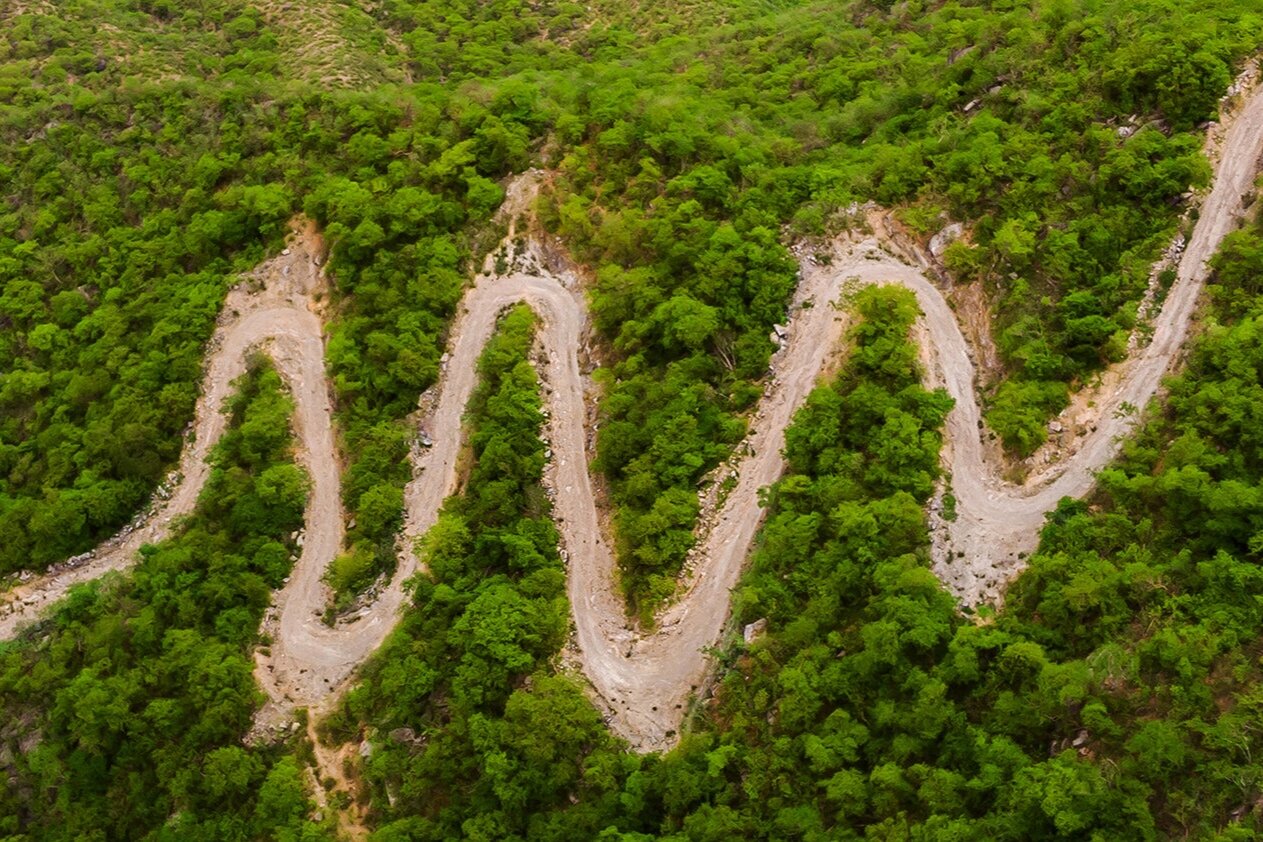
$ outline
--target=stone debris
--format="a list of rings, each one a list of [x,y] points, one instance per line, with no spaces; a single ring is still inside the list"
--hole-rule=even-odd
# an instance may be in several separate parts
[[[744,626],[742,633],[745,644],[751,644],[766,631],[768,622],[766,618],[761,618],[753,622]]]
[[[936,258],[940,258],[950,244],[963,237],[964,227],[962,223],[955,222],[947,225],[932,237],[928,247],[931,254]]]

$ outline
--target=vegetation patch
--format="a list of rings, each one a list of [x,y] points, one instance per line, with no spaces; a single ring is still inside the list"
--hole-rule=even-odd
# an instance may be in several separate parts
[[[262,698],[254,679],[251,652],[270,595],[288,575],[297,550],[290,536],[302,527],[307,477],[292,461],[289,421],[292,405],[271,365],[259,358],[238,384],[227,432],[212,451],[213,468],[195,510],[174,538],[142,550],[142,560],[133,572],[77,587],[48,620],[18,641],[0,646],[0,760],[9,783],[0,794],[0,831],[14,839],[149,838],[251,839],[263,837],[298,840],[329,838],[309,817],[312,811],[301,770],[286,744],[254,749],[241,745]]]

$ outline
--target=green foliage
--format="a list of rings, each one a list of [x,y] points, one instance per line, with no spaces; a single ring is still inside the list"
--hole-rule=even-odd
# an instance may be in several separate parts
[[[293,199],[285,188],[272,184],[265,200],[228,187],[217,191],[183,160],[156,151],[164,136],[183,137],[186,153],[215,146],[212,103],[155,102],[140,107],[104,98],[81,106],[77,119],[60,125],[38,145],[18,140],[37,123],[51,118],[59,106],[51,103],[11,113],[2,128],[4,153],[17,177],[8,182],[11,211],[0,220],[0,397],[0,571],[43,566],[89,547],[133,516],[176,455],[196,398],[200,356],[232,271],[258,259],[258,236],[275,237]],[[240,132],[245,110],[224,117],[219,133]]]
[[[995,291],[997,344],[1013,376],[988,397],[988,420],[1010,448],[1029,453],[1072,387],[1118,354],[1153,256],[1173,228],[1182,192],[1207,178],[1194,132],[1261,31],[1257,2],[847,3],[540,3],[385,0],[367,12],[337,3],[272,4],[73,1],[0,10],[0,531],[0,573],[46,565],[88,547],[129,519],[176,457],[196,396],[200,358],[229,283],[279,241],[285,219],[300,207],[325,227],[335,288],[328,348],[354,529],[330,576],[344,600],[391,566],[410,441],[405,416],[437,376],[445,332],[505,174],[540,160],[556,174],[539,215],[594,272],[591,314],[607,351],[597,466],[608,478],[627,593],[642,612],[666,597],[691,541],[698,481],[739,442],[796,274],[782,237],[834,231],[854,200],[902,206],[925,234],[946,215],[970,223],[970,238],[949,250],[950,266]],[[966,624],[925,568],[921,505],[934,482],[944,397],[922,391],[905,333],[913,305],[897,293],[866,293],[853,358],[836,382],[814,393],[786,441],[791,473],[774,487],[760,547],[736,598],[737,621],[770,618],[766,638],[727,650],[718,694],[676,753],[644,759],[621,752],[571,680],[548,675],[567,632],[564,574],[542,489],[537,383],[525,361],[531,319],[515,312],[484,359],[467,488],[427,537],[414,606],[333,725],[345,737],[362,720],[377,748],[366,769],[381,838],[1247,838],[1257,832],[1258,534],[1259,245],[1257,232],[1232,238],[1214,298],[1217,318],[1167,404],[1088,504],[1067,503],[1053,515],[1041,552],[994,624]],[[308,838],[300,768],[286,753],[238,747],[256,699],[246,654],[269,590],[286,575],[302,480],[283,457],[282,412],[261,387],[244,402],[202,509],[179,538],[150,551],[134,577],[77,591],[51,622],[48,641],[25,640],[0,653],[5,789],[0,833],[45,838]],[[355,92],[332,90],[353,80],[401,79],[405,67],[417,84]],[[310,66],[347,75],[303,84]]]
[[[566,792],[583,783],[589,754],[609,753],[612,742],[597,714],[572,679],[546,674],[569,628],[563,568],[557,549],[558,537],[540,481],[544,463],[538,378],[527,360],[536,321],[524,304],[506,314],[478,363],[481,380],[468,409],[474,463],[463,494],[447,501],[438,521],[421,542],[420,553],[428,571],[417,576],[413,607],[376,657],[364,669],[364,681],[350,693],[331,723],[336,736],[350,737],[357,721],[366,722],[375,749],[364,772],[374,791],[373,810],[383,823],[382,838],[500,837],[524,831],[532,812],[564,806]]]
[[[343,485],[344,500],[356,524],[347,534],[354,552],[331,573],[342,605],[380,574],[393,570],[396,534],[401,518],[403,486],[410,477],[407,457],[414,429],[403,418],[415,408],[418,395],[437,380],[445,329],[463,290],[469,255],[468,230],[485,220],[504,197],[501,188],[489,179],[525,162],[520,154],[486,155],[493,136],[506,144],[537,126],[537,115],[526,113],[521,123],[496,108],[517,114],[513,99],[488,108],[464,98],[436,90],[413,98],[405,109],[386,97],[366,97],[344,106],[324,98],[312,106],[333,111],[333,126],[312,128],[321,141],[324,167],[341,168],[339,137],[347,138],[351,166],[347,173],[312,181],[303,209],[325,226],[332,253],[328,268],[336,282],[338,317],[329,337],[327,359],[338,402],[338,418],[349,463]]]
[[[1263,502],[1254,493],[1263,463],[1250,420],[1263,401],[1263,306],[1226,281],[1263,276],[1253,234],[1234,238],[1219,264],[1221,285],[1212,291],[1218,314],[1233,326],[1211,328],[1172,390],[1167,412],[1151,421],[1118,468],[1105,473],[1094,505],[1068,501],[1052,515],[1039,552],[993,623],[968,623],[927,568],[923,509],[938,468],[939,428],[951,402],[920,387],[915,351],[905,338],[916,304],[904,290],[869,289],[856,302],[865,318],[854,334],[855,350],[834,384],[815,390],[786,435],[787,473],[768,493],[769,514],[754,559],[735,596],[736,623],[768,618],[768,632],[752,645],[732,644],[716,691],[677,750],[659,758],[620,753],[564,678],[555,685],[537,673],[487,719],[439,719],[454,695],[418,658],[432,635],[415,633],[354,697],[378,737],[399,726],[421,736],[411,745],[396,731],[369,763],[383,839],[515,836],[534,839],[925,838],[978,839],[1153,838],[1252,838],[1261,830],[1251,804],[1258,779],[1258,633],[1263,586],[1255,561]],[[432,587],[435,601],[466,605],[481,576]],[[475,526],[450,524],[430,544],[469,551]],[[435,782],[464,781],[458,797]],[[396,793],[394,807],[383,807],[384,792]]]
[[[1000,386],[991,400],[987,415],[987,420],[991,429],[1003,439],[1004,443],[1022,453],[1032,453],[1046,440],[1046,419],[1065,407],[1069,401],[1065,384],[1054,381],[1036,381],[1010,380]]]
[[[847,205],[868,200],[910,206],[928,232],[945,215],[971,222],[971,245],[957,244],[951,265],[989,281],[996,294],[997,345],[1013,376],[990,401],[988,419],[1007,446],[1024,455],[1041,443],[1047,417],[1064,406],[1067,388],[1118,356],[1151,260],[1172,231],[1180,195],[1209,174],[1192,128],[1213,113],[1231,62],[1256,42],[1261,19],[1254,5],[1097,2],[992,7],[959,3],[847,4],[843,9],[800,6],[742,18],[704,35],[665,40],[618,64],[595,64],[582,84],[557,90],[577,116],[554,159],[559,170],[546,220],[587,263],[598,266],[592,297],[595,324],[612,347],[598,448],[598,467],[608,476],[628,597],[652,608],[690,546],[696,484],[729,452],[772,349],[767,332],[782,316],[795,269],[774,233],[784,221],[812,234],[843,225]],[[1140,128],[1128,137],[1117,129],[1134,115]]]
[[[4,111],[0,163],[13,209],[0,217],[0,378],[0,528],[15,539],[0,547],[0,572],[44,565],[99,542],[136,510],[172,460],[192,407],[197,361],[233,269],[246,265],[298,205],[327,227],[338,294],[328,350],[349,467],[345,501],[357,524],[350,540],[371,563],[337,582],[343,599],[392,566],[395,519],[381,509],[406,480],[407,431],[400,421],[437,376],[443,336],[469,266],[470,235],[501,200],[497,179],[541,156],[558,172],[543,217],[597,273],[592,295],[594,322],[611,349],[597,463],[609,479],[628,597],[651,610],[691,545],[697,483],[738,442],[795,275],[778,233],[787,221],[813,231],[832,228],[855,199],[916,206],[927,231],[939,210],[972,223],[971,245],[954,247],[952,263],[997,283],[999,346],[1016,379],[992,399],[989,419],[1008,445],[1025,453],[1041,440],[1042,418],[1061,404],[1058,392],[1117,355],[1150,258],[1171,228],[1180,193],[1207,176],[1191,128],[1212,113],[1223,83],[1260,28],[1259,11],[1221,0],[1192,9],[1166,0],[1125,5],[1102,0],[1028,8],[851,4],[828,13],[801,3],[541,4],[390,1],[364,13],[320,3],[262,13],[232,0],[212,0],[194,14],[165,3],[68,3],[57,17],[33,8],[14,11],[3,41],[12,107]],[[402,89],[331,93],[286,80],[344,48],[363,53],[342,67],[373,68],[363,80],[394,78],[405,65],[418,84]],[[1127,138],[1116,127],[1133,114],[1145,125]]]
[[[1259,833],[1258,816],[1248,808],[1258,776],[1258,734],[1242,725],[1257,715],[1260,579],[1257,569],[1259,502],[1253,492],[1263,466],[1250,419],[1263,398],[1257,373],[1263,369],[1263,314],[1255,285],[1263,270],[1257,231],[1234,236],[1217,264],[1220,284],[1211,289],[1217,317],[1233,326],[1212,326],[1195,348],[1187,373],[1174,382],[1165,409],[1127,449],[1120,466],[1105,472],[1094,504],[1067,501],[1052,515],[1038,552],[993,624],[965,623],[916,557],[925,534],[915,505],[898,527],[898,494],[925,495],[914,472],[880,484],[863,452],[885,447],[891,430],[869,418],[851,432],[860,452],[838,453],[833,437],[838,421],[882,405],[871,388],[875,367],[853,388],[854,404],[817,390],[786,437],[791,470],[769,495],[771,508],[758,553],[736,596],[738,623],[768,617],[769,633],[751,647],[734,647],[729,671],[701,729],[663,764],[692,768],[653,787],[660,800],[638,813],[615,811],[617,826],[681,837],[704,838],[705,833],[766,837],[860,838],[897,832],[916,838],[1249,838]],[[840,382],[871,356],[861,343]],[[703,783],[719,763],[726,774],[716,790]],[[936,442],[926,443],[922,464],[932,468]]]
[[[307,479],[290,461],[289,418],[292,406],[273,368],[256,360],[230,403],[230,429],[212,451],[213,468],[195,511],[171,540],[142,549],[142,560],[133,573],[77,587],[40,629],[0,649],[1,763],[9,783],[0,797],[0,829],[14,838],[49,839],[319,839],[327,835],[306,819],[311,809],[300,773],[284,747],[247,749],[240,745],[260,701],[250,654],[270,593],[288,574],[294,547],[287,537],[301,525]]]
[[[22,101],[0,114],[0,173],[8,203],[0,218],[0,530],[0,573],[44,566],[91,547],[130,519],[175,460],[196,399],[201,357],[228,285],[279,241],[285,219],[301,206],[327,228],[336,297],[328,353],[348,465],[345,502],[358,523],[349,538],[372,561],[342,585],[346,597],[393,565],[401,488],[407,478],[408,429],[401,420],[437,375],[444,329],[462,289],[468,257],[467,228],[484,220],[503,195],[490,178],[525,162],[520,139],[541,128],[540,118],[510,97],[490,108],[440,88],[416,89],[402,106],[389,93],[332,94],[301,89],[278,97],[267,75],[226,85],[116,86],[112,69],[90,80],[92,93],[61,83],[24,89]],[[43,15],[20,16],[8,57],[52,62],[70,36],[93,43],[77,5],[60,24]],[[65,33],[29,44],[18,36],[61,26]],[[223,50],[247,50],[250,45],[230,38]]]

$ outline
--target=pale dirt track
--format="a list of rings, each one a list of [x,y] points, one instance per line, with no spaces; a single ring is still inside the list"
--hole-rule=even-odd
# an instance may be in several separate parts
[[[898,283],[914,291],[923,310],[923,352],[930,382],[943,385],[957,402],[947,421],[948,461],[959,517],[951,524],[931,515],[936,574],[968,605],[995,598],[1022,565],[1019,555],[1033,548],[1044,516],[1062,497],[1083,495],[1138,419],[1114,411],[1125,403],[1144,407],[1185,338],[1210,256],[1239,219],[1243,195],[1251,189],[1263,140],[1263,95],[1254,92],[1230,124],[1215,180],[1148,345],[1126,364],[1118,388],[1099,405],[1100,420],[1071,457],[1020,488],[1004,483],[985,457],[969,349],[947,302],[921,269],[887,252],[877,238],[841,242],[828,268],[806,261],[788,322],[788,341],[773,359],[774,374],[752,420],[748,454],[737,465],[738,481],[701,539],[700,559],[680,598],[663,612],[654,634],[638,634],[627,622],[610,547],[602,534],[586,456],[587,386],[577,358],[587,327],[583,294],[573,279],[543,272],[480,275],[463,300],[435,406],[427,422],[435,445],[419,452],[405,496],[405,525],[398,571],[371,608],[331,629],[320,620],[328,595],[320,577],[343,541],[337,469],[323,361],[320,320],[313,309],[320,278],[311,258],[318,246],[300,239],[290,254],[265,265],[270,287],[253,298],[234,290],[224,323],[216,334],[192,443],[183,459],[184,480],[148,528],[110,546],[78,570],[39,581],[21,591],[0,623],[0,635],[8,636],[73,584],[130,564],[139,543],[164,536],[169,518],[190,510],[207,472],[202,460],[224,428],[221,408],[231,380],[243,370],[247,350],[268,344],[295,396],[301,460],[313,478],[303,552],[290,580],[276,596],[275,642],[267,656],[259,654],[257,676],[272,700],[270,716],[327,702],[392,629],[406,596],[403,582],[417,571],[411,543],[432,525],[442,502],[456,487],[464,408],[476,382],[476,361],[504,307],[525,300],[539,315],[550,414],[546,432],[555,455],[545,470],[568,563],[577,660],[605,707],[612,729],[643,751],[671,746],[691,695],[704,679],[709,661],[704,651],[716,642],[728,615],[729,599],[762,517],[757,491],[781,476],[784,431],[847,328],[843,311],[830,305],[845,289],[868,283]],[[509,207],[523,207],[531,181],[523,178],[510,193]],[[533,242],[516,265],[544,265]]]
[[[322,321],[315,311],[316,299],[323,289],[323,277],[312,260],[320,240],[311,228],[298,233],[289,254],[264,264],[227,296],[218,325],[211,339],[202,394],[196,406],[193,440],[183,451],[170,497],[155,501],[148,516],[87,554],[59,567],[58,571],[19,586],[0,596],[0,639],[9,639],[75,585],[133,565],[141,546],[165,540],[180,517],[191,512],[211,469],[205,459],[224,431],[227,419],[223,411],[235,380],[245,372],[251,351],[266,350],[291,388],[301,384],[305,393],[297,395],[296,428],[308,451],[321,451],[321,439],[329,440],[324,452],[333,453],[329,430],[330,404],[324,392]],[[314,461],[303,458],[304,466],[315,479],[317,492],[332,483],[334,507],[316,505],[317,495],[313,494],[308,519],[339,521],[336,462],[330,458]]]

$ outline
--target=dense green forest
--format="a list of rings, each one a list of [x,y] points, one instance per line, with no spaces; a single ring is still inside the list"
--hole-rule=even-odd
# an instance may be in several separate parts
[[[569,621],[564,569],[557,551],[558,537],[540,481],[544,464],[538,379],[528,360],[534,321],[530,310],[521,305],[507,314],[479,362],[480,384],[467,413],[473,464],[461,495],[450,499],[419,550],[429,572],[418,577],[412,607],[391,638],[364,670],[362,683],[349,693],[324,730],[337,742],[366,735],[375,747],[366,769],[379,794],[392,793],[380,806],[391,821],[384,838],[502,838],[525,831],[531,808],[560,805],[567,790],[580,782],[590,740],[615,752],[615,741],[606,733],[600,717],[573,678],[550,675],[550,666],[566,637]]]
[[[454,519],[426,547],[443,572],[419,585],[416,610],[375,660],[331,729],[338,738],[371,739],[375,751],[363,769],[381,839],[953,839],[1251,839],[1259,833],[1259,639],[1263,586],[1256,558],[1263,507],[1254,491],[1263,468],[1247,431],[1263,397],[1261,229],[1236,238],[1219,266],[1223,283],[1213,290],[1218,322],[1195,347],[1188,371],[1092,500],[1062,505],[1004,610],[984,624],[964,619],[929,570],[922,508],[938,470],[939,429],[951,400],[921,388],[915,350],[905,338],[917,307],[905,291],[871,290],[861,296],[854,352],[835,382],[814,392],[788,435],[789,471],[769,494],[770,516],[735,606],[738,623],[767,617],[770,631],[753,644],[731,643],[723,655],[723,680],[678,749],[664,756],[636,756],[617,746],[571,679],[543,670],[557,642],[534,634],[561,589],[558,567],[485,563],[504,535]],[[514,422],[476,421],[487,446],[519,425],[539,424],[530,370],[507,355],[501,365],[521,378],[499,388]],[[496,500],[524,524],[547,513],[534,500],[538,467],[505,464],[482,475],[489,490],[510,476],[517,496]],[[456,510],[477,510],[484,491],[473,481]],[[494,598],[514,605],[491,622],[478,617]],[[552,590],[527,584],[552,578]]]
[[[854,200],[902,205],[908,225],[930,233],[946,217],[970,222],[971,239],[947,255],[959,277],[987,284],[998,309],[997,341],[1012,374],[990,396],[989,423],[1019,453],[1035,447],[1070,386],[1119,353],[1151,260],[1174,226],[1181,193],[1206,178],[1194,127],[1208,116],[1263,19],[1247,4],[1099,3],[1002,8],[956,3],[881,8],[867,5],[600,7],[587,27],[574,6],[521,10],[514,4],[381,4],[374,26],[316,3],[288,14],[223,0],[178,15],[172,5],[67,4],[61,15],[11,12],[6,29],[0,154],[9,202],[0,220],[0,362],[0,571],[41,566],[92,546],[134,513],[175,457],[195,399],[198,360],[224,289],[300,207],[328,227],[339,304],[330,349],[344,449],[352,461],[344,490],[358,528],[332,582],[347,597],[390,567],[409,428],[401,420],[436,375],[445,325],[501,191],[495,180],[536,160],[556,170],[543,218],[593,271],[594,318],[609,347],[598,467],[609,479],[629,599],[644,614],[668,594],[692,536],[698,482],[740,439],[795,273],[780,233],[834,230]],[[386,38],[378,87],[312,86],[284,45],[324,19],[350,60]],[[433,40],[481,48],[414,51]],[[1127,139],[1115,130],[1133,115],[1144,124]],[[413,85],[394,86],[395,71],[410,74]]]
[[[780,244],[779,225],[803,235],[835,230],[853,201],[900,206],[911,228],[933,234],[947,217],[970,221],[972,246],[960,242],[945,257],[959,280],[985,282],[996,305],[996,341],[1011,373],[988,398],[988,422],[1008,446],[1025,455],[1044,440],[1046,419],[1066,404],[1068,388],[1120,354],[1153,258],[1172,233],[1180,194],[1207,177],[1194,126],[1211,115],[1230,77],[1229,63],[1256,34],[1261,20],[1236,3],[1192,8],[1099,4],[982,5],[906,4],[887,15],[858,3],[849,17],[812,7],[725,30],[697,61],[692,40],[665,41],[634,81],[622,67],[602,67],[586,91],[586,120],[558,120],[557,132],[585,142],[560,158],[554,226],[587,262],[598,266],[593,291],[595,321],[614,347],[598,465],[610,476],[631,597],[654,603],[669,593],[692,536],[696,482],[744,432],[738,413],[751,404],[772,346],[767,336],[794,282],[794,265]],[[1116,128],[1133,114],[1148,115],[1139,131],[1123,141]]]
[[[201,362],[227,288],[281,242],[287,219],[302,211],[325,231],[333,290],[327,346],[350,532],[328,576],[339,611],[394,565],[417,397],[436,382],[450,322],[473,269],[501,235],[492,219],[510,175],[536,165],[548,172],[535,214],[583,269],[601,361],[596,471],[605,478],[629,611],[645,625],[672,594],[698,518],[698,485],[743,438],[799,268],[786,246],[852,225],[854,203],[879,202],[920,238],[960,220],[968,232],[943,258],[956,279],[985,289],[1005,376],[983,386],[987,422],[1014,456],[1032,453],[1073,390],[1124,351],[1150,267],[1209,168],[1200,154],[1203,124],[1263,31],[1258,0],[1059,0],[1055,2],[715,0],[574,3],[471,0],[276,3],[241,0],[34,0],[0,8],[0,573],[42,569],[93,546],[132,518],[177,460],[199,389]],[[618,743],[558,656],[569,632],[564,569],[543,489],[538,380],[527,361],[535,323],[527,310],[510,311],[484,356],[470,417],[469,474],[420,549],[427,565],[398,628],[322,730],[328,741],[369,740],[372,753],[354,769],[377,838],[1252,839],[1260,829],[1259,696],[1263,456],[1254,452],[1263,398],[1263,229],[1230,238],[1186,367],[1090,500],[1062,504],[1001,613],[966,619],[928,570],[923,506],[939,471],[939,429],[949,401],[922,388],[908,331],[916,306],[901,292],[865,292],[844,369],[814,392],[787,435],[788,474],[767,493],[768,519],[734,601],[734,623],[770,620],[755,644],[724,643],[715,697],[699,707],[678,750],[641,757]],[[288,399],[263,361],[244,380],[199,509],[172,540],[147,550],[136,572],[78,590],[43,624],[0,650],[0,837],[19,839],[315,839],[334,833],[309,800],[302,739],[252,749],[241,743],[259,699],[249,659],[268,594],[287,576],[304,484],[289,455]]]
[[[171,540],[146,548],[135,572],[77,587],[42,625],[0,650],[0,763],[7,781],[0,795],[0,833],[7,839],[324,839],[329,835],[307,820],[312,811],[300,766],[289,745],[249,750],[241,742],[263,697],[255,683],[250,652],[271,593],[288,574],[296,550],[290,536],[302,523],[307,477],[291,462],[288,418],[292,407],[273,368],[259,359],[243,379],[229,407],[231,427],[213,451],[213,469],[195,511]]]

